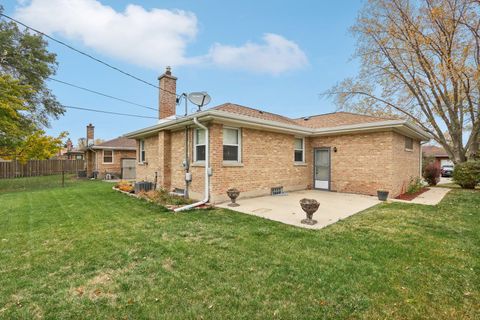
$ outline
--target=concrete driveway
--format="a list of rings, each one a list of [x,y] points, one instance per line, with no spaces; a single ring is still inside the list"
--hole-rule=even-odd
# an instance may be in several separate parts
[[[437,184],[444,184],[453,183],[453,179],[450,177],[441,177],[439,183]]]
[[[320,229],[375,205],[379,203],[377,197],[352,194],[313,190],[305,190],[303,191],[290,192],[286,195],[274,196],[268,196],[246,199],[241,199],[236,202],[241,205],[237,207],[229,207],[227,202],[216,206],[226,208],[244,213],[253,215],[295,226],[314,229]],[[313,216],[313,218],[319,222],[315,225],[311,226],[303,224],[300,221],[306,217],[298,202],[303,198],[313,198],[320,202],[320,206],[317,212]]]

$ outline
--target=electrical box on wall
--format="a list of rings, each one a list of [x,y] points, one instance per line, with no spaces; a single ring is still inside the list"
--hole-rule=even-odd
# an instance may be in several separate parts
[[[192,181],[192,173],[189,172],[185,174],[185,181],[190,182]]]
[[[208,171],[208,175],[211,176],[213,175],[213,171],[211,167],[210,167],[206,170]]]

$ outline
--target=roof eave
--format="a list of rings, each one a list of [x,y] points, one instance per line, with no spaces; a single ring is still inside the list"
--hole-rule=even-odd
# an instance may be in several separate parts
[[[131,150],[135,151],[137,149],[134,147],[117,147],[99,146],[93,146],[89,148],[91,149],[98,150],[106,149],[111,150],[125,150],[129,151]]]
[[[340,126],[325,128],[314,129],[313,136],[332,135],[348,134],[352,133],[367,132],[389,130],[393,130],[421,141],[426,141],[430,140],[430,136],[424,131],[418,128],[413,126],[407,122],[403,120],[388,120],[386,121],[374,122]]]
[[[395,129],[404,134],[423,141],[427,141],[431,138],[428,133],[413,125],[403,120],[391,120],[358,124],[338,126],[327,128],[320,128],[318,129],[305,127],[297,125],[290,125],[276,121],[260,119],[236,114],[219,110],[207,110],[175,120],[162,123],[126,134],[126,138],[132,138],[136,139],[150,136],[161,130],[174,129],[193,124],[193,118],[198,118],[198,120],[221,120],[230,122],[230,123],[243,125],[251,127],[256,127],[305,136],[316,136],[338,134],[344,134],[369,131]]]
[[[219,110],[207,110],[182,118],[162,123],[126,134],[126,138],[140,138],[149,136],[161,130],[174,129],[187,125],[192,124],[195,117],[199,120],[225,120],[234,123],[250,126],[255,126],[265,128],[269,128],[278,131],[286,132],[295,134],[308,135],[312,133],[312,129],[296,125],[290,125],[275,121],[260,119],[236,114]]]

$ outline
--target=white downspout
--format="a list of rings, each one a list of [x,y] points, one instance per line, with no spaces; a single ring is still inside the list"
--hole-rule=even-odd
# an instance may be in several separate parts
[[[193,120],[194,123],[205,131],[205,141],[206,139],[205,146],[205,176],[204,178],[205,182],[204,199],[198,202],[178,208],[173,211],[177,212],[191,209],[198,206],[202,205],[208,202],[209,200],[209,129],[198,121],[197,117],[194,117]]]
[[[423,147],[422,141],[420,141],[419,148],[419,164],[420,168],[419,169],[420,173],[419,171],[419,178],[422,179],[423,179],[423,174],[422,170],[423,164],[422,145]]]

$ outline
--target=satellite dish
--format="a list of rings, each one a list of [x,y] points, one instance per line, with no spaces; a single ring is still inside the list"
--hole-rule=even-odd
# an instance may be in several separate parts
[[[205,92],[193,92],[189,94],[188,95],[188,100],[199,107],[199,110],[204,106],[211,102],[211,97]]]

